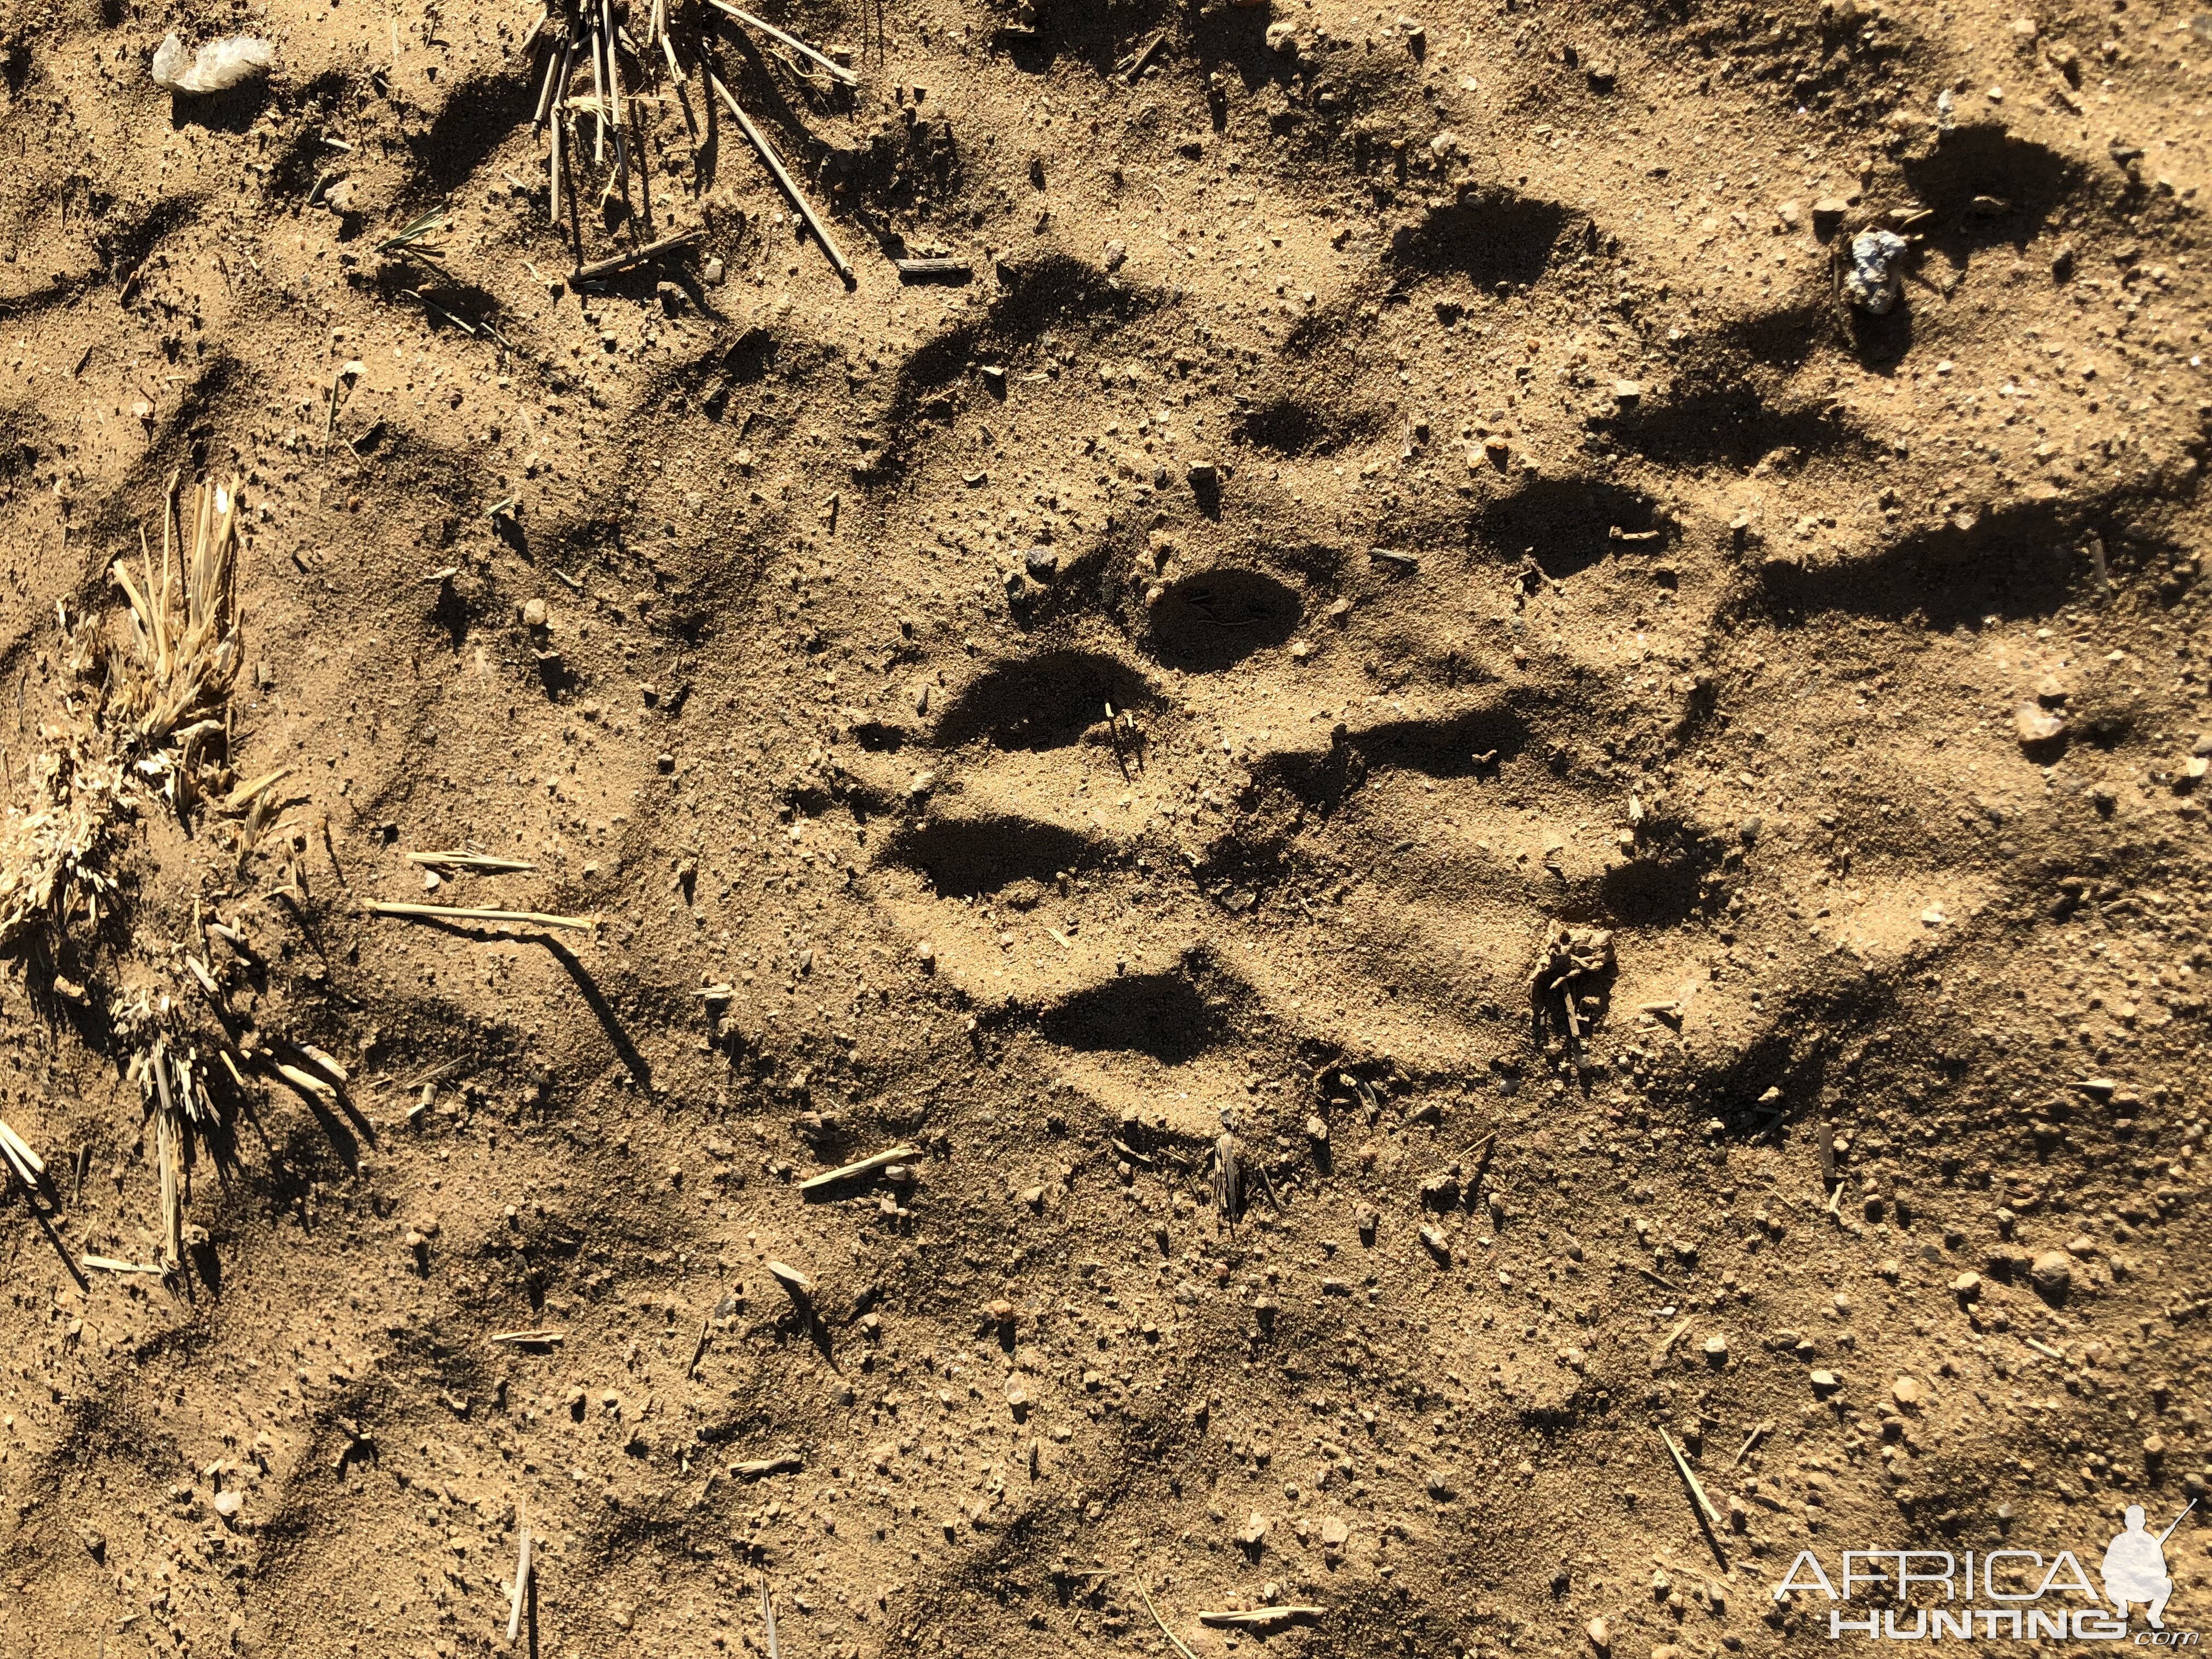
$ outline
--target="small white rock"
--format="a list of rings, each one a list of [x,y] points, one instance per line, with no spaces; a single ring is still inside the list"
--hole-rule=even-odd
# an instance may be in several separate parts
[[[2059,736],[2065,729],[2066,722],[2062,715],[2033,700],[2021,702],[2015,711],[2015,726],[2020,741],[2026,745],[2047,742]]]

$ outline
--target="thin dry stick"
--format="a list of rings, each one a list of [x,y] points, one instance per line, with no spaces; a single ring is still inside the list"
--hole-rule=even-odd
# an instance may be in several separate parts
[[[581,200],[575,179],[568,178],[564,172],[565,191],[568,222],[575,264],[580,265],[583,263],[584,246],[581,228]],[[576,157],[578,137],[572,121],[562,152],[564,167],[573,166],[580,174],[582,166]]]
[[[804,1467],[803,1460],[794,1455],[782,1455],[740,1462],[731,1467],[731,1474],[736,1478],[750,1481],[778,1474],[800,1472]]]
[[[1772,1431],[1774,1425],[1772,1419],[1764,1420],[1752,1430],[1747,1437],[1735,1456],[1731,1461],[1731,1466],[1741,1465],[1744,1458],[1763,1437]]]
[[[548,52],[546,58],[546,70],[538,104],[533,115],[532,130],[533,138],[543,131],[553,99],[555,90],[567,50],[565,42],[561,52]]]
[[[175,1110],[161,1044],[156,1042],[152,1063],[161,1103],[155,1125],[165,1244],[164,1261],[172,1268],[181,1263],[182,1239],[181,1205],[176,1144]]]
[[[743,24],[797,52],[824,70],[834,79],[848,87],[858,86],[860,77],[854,72],[835,61],[799,39],[724,0],[709,0],[716,8]]]
[[[645,118],[641,111],[639,99],[634,95],[629,101],[628,143],[639,161],[636,172],[645,235],[649,242],[657,238],[651,195],[652,169],[647,155],[645,134]]]
[[[829,234],[828,229],[770,143],[723,82],[709,70],[707,76],[713,89],[721,99],[821,246],[842,280],[857,287],[856,274]]]
[[[615,149],[615,167],[602,200],[619,191],[627,214],[631,205],[629,194],[631,173],[620,70],[615,44],[611,16],[605,32],[606,37],[605,53],[609,81],[609,114],[612,124]]]
[[[555,86],[550,106],[551,142],[550,166],[549,222],[557,227],[561,220],[563,198],[563,163],[562,135],[567,118],[562,107],[573,68],[574,41],[565,42],[559,61],[557,82]]]
[[[1274,1605],[1257,1608],[1200,1611],[1196,1616],[1202,1624],[1220,1627],[1240,1628],[1263,1628],[1279,1622],[1323,1616],[1327,1611],[1325,1607],[1306,1605]]]
[[[436,920],[506,922],[583,931],[590,931],[596,924],[587,919],[477,907],[448,907],[410,902],[371,902],[366,907],[372,914]]]
[[[572,281],[586,281],[610,275],[657,258],[668,252],[700,241],[705,235],[704,230],[695,229],[672,234],[659,240],[576,270],[573,274]]]
[[[764,1624],[769,1659],[780,1659],[780,1656],[771,1591],[767,1576],[763,1574],[761,1580],[761,1601]]]

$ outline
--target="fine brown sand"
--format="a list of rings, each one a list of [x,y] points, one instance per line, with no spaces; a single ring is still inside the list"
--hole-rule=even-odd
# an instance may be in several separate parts
[[[505,1647],[523,1526],[533,1541],[520,1645],[546,1656],[768,1652],[794,1657],[1171,1651],[1323,1656],[1831,1652],[1825,1599],[1771,1595],[1800,1550],[2024,1548],[2095,1564],[2131,1502],[2159,1528],[2207,1487],[2206,994],[2203,104],[2212,26],[2184,8],[1534,3],[1368,14],[1325,1],[780,9],[769,20],[853,67],[855,88],[688,0],[665,7],[679,89],[641,0],[617,4],[630,205],[572,79],[574,215],[552,222],[534,8],[295,0],[175,11],[16,3],[0,37],[1,734],[11,859],[59,757],[122,767],[99,916],[24,925],[0,981],[0,1115],[47,1169],[0,1198],[0,1655],[453,1655]],[[115,560],[160,539],[171,477],[236,489],[238,676],[177,801],[100,709],[127,627]],[[158,1036],[204,1079],[172,1263],[140,1057]],[[278,42],[274,76],[211,97],[160,91],[148,65],[171,28],[191,46],[241,28]],[[1898,306],[1876,318],[1838,296],[1837,251],[1869,226],[1910,238]],[[787,161],[855,274],[842,283],[703,77],[708,64]],[[2204,1504],[2166,1542],[2176,1630],[2207,1616]],[[374,914],[372,901],[545,913],[584,928]],[[574,266],[695,229],[674,255],[578,286]],[[902,284],[891,256],[964,261],[967,282]],[[427,872],[406,854],[447,848],[532,866]],[[1260,1632],[1198,1616],[1270,1605],[1318,1609]],[[830,1168],[896,1151],[894,1169],[802,1190]]]

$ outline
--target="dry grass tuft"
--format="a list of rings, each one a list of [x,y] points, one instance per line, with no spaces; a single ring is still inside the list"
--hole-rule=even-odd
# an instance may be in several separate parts
[[[99,684],[99,703],[89,725],[41,726],[43,749],[31,764],[32,799],[0,820],[0,951],[43,943],[49,955],[79,915],[96,923],[114,888],[106,868],[144,780],[158,780],[163,794],[181,814],[202,796],[204,785],[227,780],[229,694],[242,655],[235,593],[239,542],[237,500],[233,489],[204,483],[193,491],[189,555],[179,561],[185,531],[179,515],[178,478],[173,477],[165,505],[162,558],[157,572],[142,532],[142,564],[135,580],[126,558],[118,558],[112,574],[129,602],[130,636],[120,649],[97,620],[82,623],[70,633],[73,665],[82,678]]]
[[[236,596],[240,514],[234,486],[201,482],[180,511],[179,477],[173,475],[166,499],[159,568],[142,531],[139,567],[118,556],[111,574],[127,601],[127,636],[118,641],[98,618],[70,630],[72,667],[97,692],[89,720],[41,727],[43,750],[32,765],[33,800],[0,820],[0,951],[31,951],[51,967],[66,956],[72,923],[82,918],[94,926],[118,903],[112,866],[143,793],[158,793],[181,817],[229,789],[230,696],[243,653]],[[184,1247],[183,1212],[192,1141],[220,1129],[205,1058],[178,1000],[156,986],[114,992],[106,1002],[114,1032],[154,1120],[161,1177],[166,1266],[176,1267]]]
[[[208,1073],[198,1047],[184,1027],[172,998],[142,988],[131,995],[116,997],[109,1008],[119,1043],[131,1054],[127,1073],[138,1085],[154,1122],[160,1178],[165,1265],[173,1268],[181,1261],[184,1239],[183,1207],[188,1198],[191,1140],[218,1133],[220,1117],[207,1089]]]
[[[130,655],[112,659],[103,719],[137,756],[140,771],[164,780],[166,791],[180,813],[196,799],[203,756],[228,749],[229,696],[241,659],[241,646],[235,596],[238,549],[238,502],[234,489],[203,482],[192,493],[190,556],[173,570],[173,555],[185,538],[178,512],[177,480],[173,478],[164,515],[163,551],[158,573],[142,532],[142,565],[135,580],[127,557],[116,560],[112,576],[129,600]]]
[[[80,915],[96,927],[104,904],[112,904],[113,883],[105,870],[126,817],[132,785],[124,762],[112,756],[94,757],[76,734],[41,727],[50,746],[31,763],[32,802],[23,809],[10,807],[0,823],[0,952],[12,952],[29,945],[52,945]]]

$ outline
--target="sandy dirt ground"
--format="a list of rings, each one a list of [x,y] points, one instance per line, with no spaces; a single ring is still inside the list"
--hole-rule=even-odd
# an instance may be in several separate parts
[[[550,1656],[1152,1654],[1709,1656],[1836,1651],[1818,1590],[1773,1595],[1802,1550],[2073,1551],[2090,1575],[2130,1503],[2158,1529],[2208,1488],[2207,972],[2204,185],[2212,19],[2169,5],[1528,1],[1422,10],[1085,0],[772,12],[821,62],[695,0],[552,15],[492,0],[237,0],[228,8],[11,0],[0,35],[0,719],[9,860],[68,812],[106,814],[61,894],[0,929],[0,1115],[14,1134],[0,1222],[0,1656],[454,1655],[504,1649],[526,1537],[519,1648]],[[124,720],[133,586],[154,599],[172,483],[220,485],[236,527],[235,638],[191,735]],[[274,69],[218,94],[163,91],[149,68],[169,32],[273,40]],[[2174,1631],[2212,1616],[2204,1503],[2166,1540]],[[1862,233],[1897,236],[1895,303],[1875,315],[1840,285]],[[779,154],[852,272],[844,281],[742,131],[738,107]],[[380,914],[376,902],[510,910],[583,926]],[[665,253],[586,281],[575,269],[691,232]],[[1977,1595],[2037,1588],[2015,1557]]]

